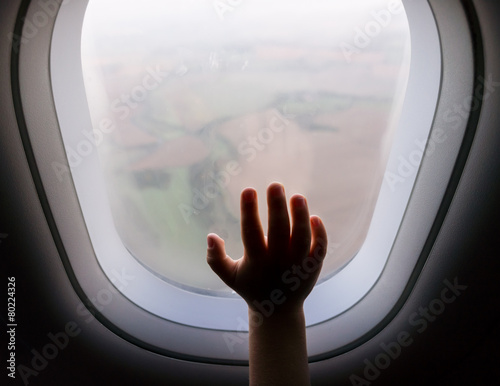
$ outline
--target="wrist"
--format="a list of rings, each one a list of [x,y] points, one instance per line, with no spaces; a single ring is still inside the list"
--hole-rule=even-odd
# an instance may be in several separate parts
[[[270,384],[275,385],[310,385],[306,341],[305,317],[302,306],[289,309],[279,310],[270,315],[264,316],[257,310],[249,308],[249,350],[250,372],[250,385]]]
[[[305,324],[305,318],[302,304],[285,307],[275,307],[274,309],[251,306],[249,305],[248,309],[249,325],[252,327],[259,327],[263,325],[280,324],[286,323],[285,325],[289,324],[292,322],[297,322],[300,324]]]

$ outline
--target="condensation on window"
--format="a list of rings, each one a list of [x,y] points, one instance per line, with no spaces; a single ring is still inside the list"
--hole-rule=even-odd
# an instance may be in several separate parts
[[[225,239],[228,254],[236,259],[243,253],[240,233],[239,196],[243,187],[254,186],[259,193],[261,219],[267,229],[266,186],[273,181],[283,182],[288,196],[298,192],[307,196],[311,213],[322,216],[328,231],[329,249],[320,280],[335,274],[354,257],[365,239],[383,179],[384,171],[405,93],[409,70],[410,42],[408,22],[401,2],[372,0],[341,2],[321,0],[239,1],[91,0],[86,11],[82,39],[82,64],[90,113],[115,225],[124,244],[135,258],[165,280],[195,291],[223,295],[230,291],[206,264],[206,234],[215,232]]]

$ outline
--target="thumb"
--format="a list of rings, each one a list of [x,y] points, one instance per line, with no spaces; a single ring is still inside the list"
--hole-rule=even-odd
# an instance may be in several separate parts
[[[234,280],[234,271],[236,268],[237,263],[228,256],[226,255],[224,241],[218,236],[212,233],[207,236],[207,242],[208,246],[207,251],[207,262],[211,268],[220,278],[220,279],[231,288]]]

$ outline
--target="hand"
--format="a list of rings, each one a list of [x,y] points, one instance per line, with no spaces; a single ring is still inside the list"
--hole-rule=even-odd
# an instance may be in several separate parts
[[[214,234],[209,234],[207,238],[208,248],[207,261],[211,268],[223,281],[246,301],[250,309],[271,315],[276,311],[296,311],[302,309],[303,303],[313,288],[318,278],[327,249],[327,236],[325,228],[320,218],[316,216],[309,216],[306,198],[300,195],[294,195],[290,200],[292,223],[291,232],[284,188],[280,183],[272,183],[267,189],[268,213],[268,237],[264,236],[258,212],[257,194],[253,188],[245,188],[241,195],[241,231],[244,248],[244,256],[235,261],[225,254],[224,240]]]

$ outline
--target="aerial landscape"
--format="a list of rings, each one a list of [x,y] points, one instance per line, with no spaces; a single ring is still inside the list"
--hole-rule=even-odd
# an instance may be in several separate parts
[[[322,277],[327,277],[342,268],[359,250],[365,237],[383,179],[385,166],[401,106],[409,70],[409,32],[404,13],[393,15],[392,23],[379,23],[379,30],[369,30],[377,21],[376,14],[356,10],[357,19],[344,24],[344,33],[336,33],[325,17],[318,21],[294,17],[292,1],[289,16],[260,22],[258,10],[240,6],[223,21],[207,9],[190,13],[181,8],[179,18],[199,23],[190,37],[175,29],[169,32],[169,23],[160,24],[154,14],[144,27],[131,30],[124,24],[102,26],[103,9],[88,10],[87,19],[98,13],[95,21],[86,21],[82,45],[83,67],[90,112],[95,130],[103,119],[111,119],[113,126],[98,148],[116,228],[126,247],[143,264],[166,280],[188,289],[220,295],[229,290],[211,272],[205,261],[206,234],[213,231],[225,239],[228,253],[238,259],[242,253],[239,225],[239,194],[246,185],[256,187],[260,200],[261,219],[266,223],[265,188],[272,181],[283,182],[288,196],[300,192],[307,197],[311,212],[322,217],[328,230],[330,245]],[[308,34],[305,27],[310,23],[316,25]],[[355,43],[366,36],[365,46]],[[385,2],[377,2],[382,10]]]

